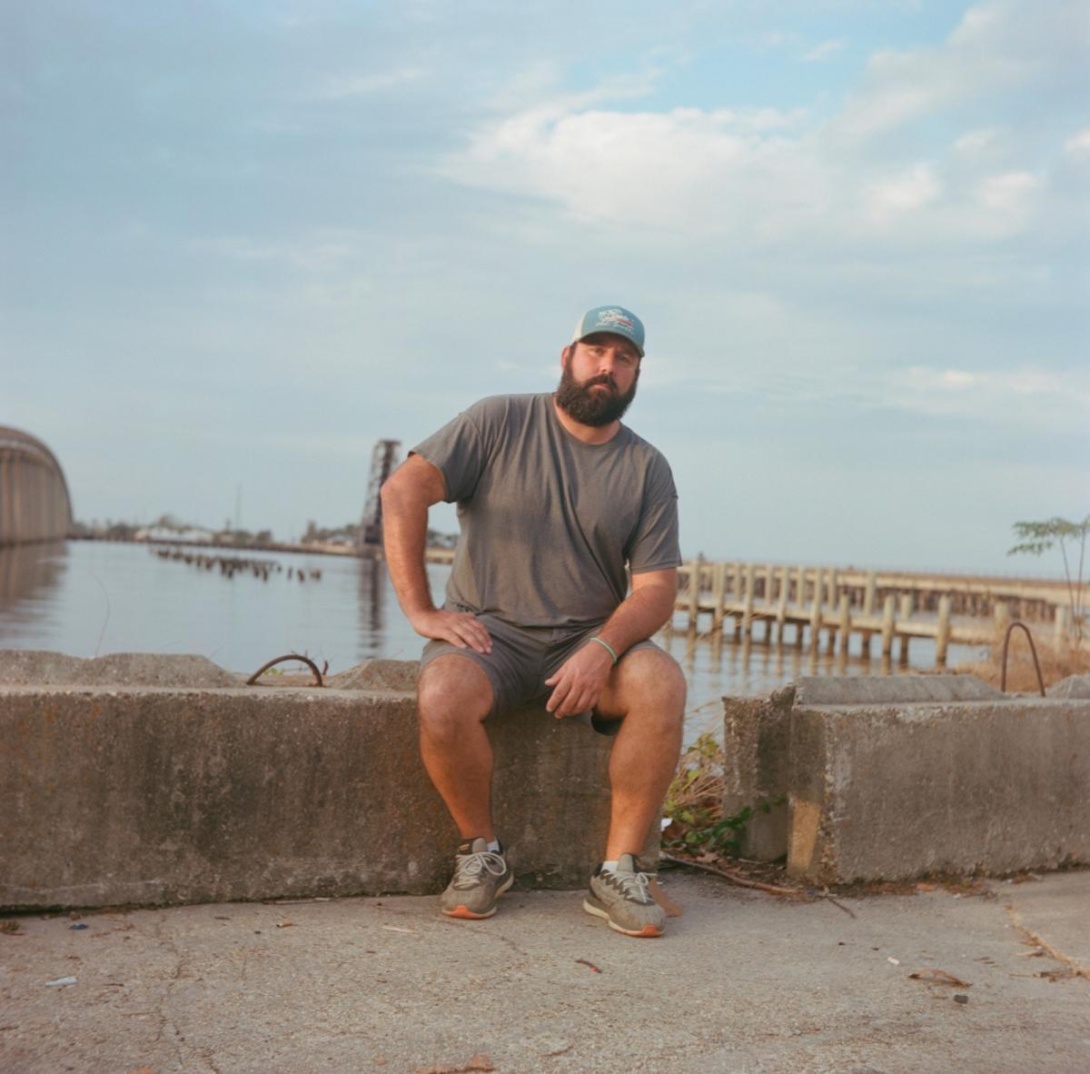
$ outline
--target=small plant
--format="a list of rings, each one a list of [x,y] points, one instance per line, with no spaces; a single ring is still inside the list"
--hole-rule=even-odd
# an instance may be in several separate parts
[[[668,849],[692,855],[738,856],[742,832],[755,811],[754,807],[746,806],[736,814],[724,815],[722,806],[724,787],[723,764],[723,747],[711,733],[703,733],[682,755],[676,775],[667,795],[663,810],[669,822],[663,833],[663,844]]]
[[[1082,644],[1084,633],[1084,622],[1086,614],[1083,579],[1087,536],[1090,531],[1090,514],[1080,522],[1074,522],[1058,517],[1043,521],[1025,521],[1015,523],[1013,527],[1018,543],[1008,550],[1008,555],[1019,554],[1041,555],[1058,544],[1062,557],[1072,619],[1072,628],[1077,646]],[[1068,552],[1068,540],[1078,547],[1077,568],[1073,573]]]

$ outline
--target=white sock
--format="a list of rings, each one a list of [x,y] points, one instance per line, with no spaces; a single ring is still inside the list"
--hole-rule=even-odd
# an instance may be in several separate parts
[[[487,852],[498,854],[503,852],[499,840],[494,839],[487,844]]]
[[[612,861],[604,861],[601,866],[602,870],[607,870],[616,872],[620,861],[614,860]]]

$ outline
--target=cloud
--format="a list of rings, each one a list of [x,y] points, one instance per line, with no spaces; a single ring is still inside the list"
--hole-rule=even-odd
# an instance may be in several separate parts
[[[746,208],[738,187],[764,182],[781,185],[784,167],[794,168],[797,162],[784,163],[778,131],[791,126],[794,118],[769,108],[743,112],[681,108],[664,113],[588,111],[559,114],[553,109],[524,112],[477,132],[467,150],[446,160],[443,173],[460,181],[559,202],[575,218],[649,228],[690,227],[715,230],[729,218],[735,226],[743,224],[734,211]]]
[[[1046,103],[1081,64],[1068,42],[1080,33],[1077,5],[1058,1],[1040,18],[1037,6],[1011,0],[992,0],[969,9],[947,40],[935,48],[879,52],[871,57],[863,83],[830,118],[809,109],[763,108],[759,103],[713,109],[682,107],[635,111],[612,107],[607,86],[586,95],[594,108],[574,97],[521,107],[473,130],[463,148],[442,160],[440,174],[465,184],[524,198],[545,213],[555,208],[571,220],[645,237],[649,243],[719,238],[754,247],[800,242],[888,243],[893,235],[911,247],[997,241],[1038,230],[1043,241],[1058,228],[1043,224],[1062,134],[1032,126],[1022,99]],[[1083,156],[1090,139],[1066,129],[1068,158]],[[1002,127],[993,121],[1013,94],[1021,104]]]
[[[1052,371],[1033,366],[1024,366],[1011,370],[974,371],[917,365],[890,374],[885,383],[875,382],[871,402],[911,412],[1007,425],[1010,429],[1029,426],[1044,428],[1056,433],[1085,429],[1090,417],[1090,376],[1080,371]]]
[[[866,192],[866,201],[869,217],[879,223],[886,223],[895,218],[922,208],[937,201],[943,191],[933,166],[921,162],[905,174],[877,182]]]
[[[420,67],[406,67],[399,69],[385,72],[362,74],[346,74],[325,77],[309,96],[315,100],[337,101],[360,97],[369,97],[374,95],[402,89],[409,84],[421,82],[429,77],[428,72]]]
[[[999,130],[994,127],[987,127],[968,131],[957,138],[953,146],[955,153],[967,157],[979,157],[996,148],[1001,138]]]
[[[1064,151],[1068,156],[1078,159],[1090,159],[1090,128],[1085,128],[1068,138],[1064,143]]]
[[[821,63],[826,62],[846,49],[848,42],[844,39],[826,41],[812,48],[803,55],[803,61],[810,63]]]
[[[1052,87],[1053,92],[1064,93],[1071,82],[1078,81],[1090,40],[1090,23],[1079,0],[1055,0],[1041,5],[1020,0],[991,0],[969,8],[948,38],[940,47],[902,51],[882,50],[869,58],[865,88],[849,101],[837,124],[840,135],[864,140],[951,109],[962,109],[999,97],[1016,94],[1035,83]]]

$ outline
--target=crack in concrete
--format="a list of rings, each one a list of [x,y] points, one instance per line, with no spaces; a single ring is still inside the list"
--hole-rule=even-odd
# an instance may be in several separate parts
[[[1090,967],[1085,966],[1076,958],[1067,954],[1055,947],[1023,923],[1019,913],[1011,902],[1005,906],[1012,925],[1026,940],[1031,945],[1036,947],[1052,960],[1068,968],[1071,972],[1072,977],[1090,980]]]
[[[161,995],[155,1009],[158,1020],[157,1043],[169,1042],[173,1045],[181,1069],[190,1069],[189,1060],[196,1059],[212,1074],[221,1073],[210,1057],[208,1049],[193,1045],[188,1042],[179,1027],[167,1011],[175,985],[182,979],[187,966],[187,956],[166,928],[165,914],[160,913],[157,917],[154,933],[161,944],[173,957],[174,963],[171,971],[166,977]]]

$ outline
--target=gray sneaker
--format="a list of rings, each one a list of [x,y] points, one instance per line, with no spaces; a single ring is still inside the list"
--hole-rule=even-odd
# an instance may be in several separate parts
[[[590,879],[590,891],[582,906],[588,913],[606,919],[611,928],[626,935],[646,938],[662,936],[666,919],[666,913],[655,901],[648,889],[648,876],[640,870],[635,857],[629,853],[620,856],[616,871],[603,869],[600,864]]]
[[[488,851],[486,839],[478,837],[465,842],[458,847],[453,878],[441,897],[441,908],[444,915],[465,919],[484,919],[496,913],[498,897],[510,888],[515,878],[501,851],[497,853]]]

